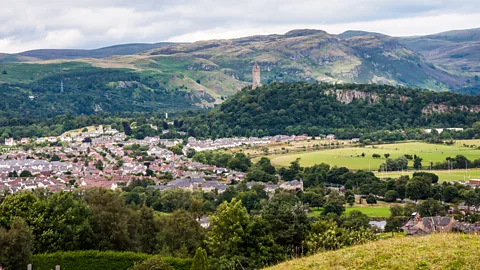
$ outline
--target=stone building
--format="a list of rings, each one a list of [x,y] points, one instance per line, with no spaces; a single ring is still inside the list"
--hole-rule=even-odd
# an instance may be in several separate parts
[[[408,235],[424,235],[432,233],[440,233],[451,232],[454,227],[457,223],[453,217],[454,216],[448,217],[449,216],[424,217],[422,218],[416,211],[402,228]]]
[[[252,69],[252,79],[253,77],[252,85],[252,89],[256,89],[258,87],[262,86],[260,78],[260,67],[255,61],[255,63]]]

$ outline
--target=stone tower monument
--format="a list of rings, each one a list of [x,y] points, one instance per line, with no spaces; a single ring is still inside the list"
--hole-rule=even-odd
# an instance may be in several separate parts
[[[260,79],[260,67],[255,61],[255,63],[252,69],[252,79],[253,77],[252,85],[252,89],[256,89],[258,87],[262,86]]]

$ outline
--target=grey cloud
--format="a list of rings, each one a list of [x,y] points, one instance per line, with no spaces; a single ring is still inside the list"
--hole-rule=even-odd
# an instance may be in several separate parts
[[[247,0],[243,1],[191,0],[79,0],[75,1],[53,0],[48,1],[30,0],[2,0],[2,7],[0,11],[0,45],[0,50],[14,51],[41,46],[65,46],[79,48],[90,48],[128,42],[154,42],[167,40],[177,37],[188,37],[189,33],[211,32],[216,29],[228,29],[241,30],[239,26],[246,26],[250,29],[284,27],[299,25],[337,25],[407,18],[434,16],[445,14],[463,14],[480,13],[480,2],[471,0],[448,1],[444,0],[340,0],[333,1],[305,0]]]

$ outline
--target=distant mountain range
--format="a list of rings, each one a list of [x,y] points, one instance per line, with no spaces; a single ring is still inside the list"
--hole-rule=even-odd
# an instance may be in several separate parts
[[[480,28],[475,29],[452,31],[437,34],[424,36],[405,38],[400,38],[398,41],[407,47],[420,53],[430,62],[443,68],[453,73],[471,76],[476,76],[480,75]]]
[[[163,91],[178,92],[177,98],[184,96],[187,103],[199,107],[212,106],[219,103],[250,83],[252,79],[251,66],[256,62],[261,66],[261,83],[303,81],[307,82],[356,83],[374,83],[480,95],[480,29],[453,31],[433,35],[410,37],[391,37],[383,34],[360,31],[348,31],[336,36],[320,30],[292,30],[284,35],[265,35],[225,40],[214,40],[185,43],[127,44],[92,50],[37,50],[14,54],[0,54],[0,82],[27,95],[32,94],[33,84],[39,95],[38,89],[51,89],[53,80],[65,80],[65,88],[89,90],[90,84],[71,85],[79,79],[78,75],[96,69],[106,70],[132,73],[137,80],[126,85],[139,86],[133,93],[145,90],[151,91],[157,87]],[[81,111],[94,113],[94,107],[109,108],[109,104],[97,104]],[[118,81],[102,81],[96,82],[108,85],[125,85]],[[73,93],[81,98],[82,90]],[[114,78],[125,76],[110,76]]]
[[[134,54],[153,49],[160,48],[164,46],[174,44],[167,42],[150,44],[146,43],[123,44],[90,50],[74,49],[46,49],[32,50],[14,54],[0,54],[0,61],[6,59],[6,61],[27,61],[42,60],[65,59],[97,58],[105,58],[113,56]]]

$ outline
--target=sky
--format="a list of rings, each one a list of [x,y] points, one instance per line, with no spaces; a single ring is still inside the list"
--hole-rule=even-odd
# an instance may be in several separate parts
[[[157,0],[77,0],[73,1],[57,0],[0,0],[0,53],[14,53],[35,49],[89,49],[127,43],[150,43],[167,41],[180,42],[190,42],[202,40],[232,38],[263,34],[282,34],[294,29],[321,29],[333,34],[338,34],[348,30],[373,31],[395,36],[407,36],[428,34],[457,29],[480,28],[480,0],[474,0],[291,0]]]

